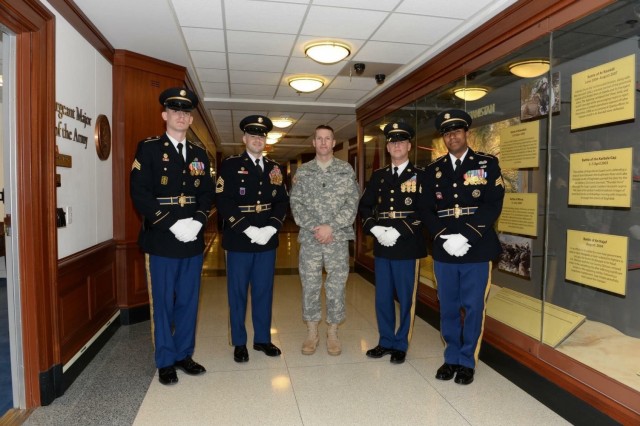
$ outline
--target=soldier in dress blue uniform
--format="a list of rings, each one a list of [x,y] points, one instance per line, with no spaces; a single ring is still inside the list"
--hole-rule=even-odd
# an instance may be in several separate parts
[[[164,135],[143,140],[138,145],[130,176],[130,192],[135,207],[142,216],[143,222],[138,242],[145,255],[150,299],[156,365],[159,371],[159,381],[166,385],[176,383],[178,379],[175,366],[188,374],[195,375],[205,373],[205,368],[192,359],[195,343],[195,332],[204,248],[204,230],[214,198],[213,180],[210,174],[210,164],[206,151],[186,139],[186,133],[193,120],[191,110],[197,106],[198,99],[194,92],[184,88],[170,88],[161,93],[159,100],[165,109],[161,114],[166,123],[166,131]]]
[[[485,316],[485,304],[490,282],[491,261],[500,255],[501,247],[493,226],[501,212],[504,195],[504,185],[498,161],[494,156],[472,151],[467,142],[467,132],[472,122],[471,117],[464,111],[455,109],[442,112],[436,117],[435,126],[443,137],[448,153],[427,166],[429,208],[424,219],[433,238],[434,269],[440,306],[441,332],[445,345],[444,364],[437,370],[436,379],[449,380],[455,376],[455,382],[464,385],[472,383],[479,352]],[[461,326],[461,309],[464,309],[464,322]]]
[[[250,284],[253,327],[254,331],[253,348],[270,356],[278,356],[282,351],[271,342],[272,305],[276,249],[279,243],[277,234],[284,222],[288,207],[289,198],[285,184],[283,168],[277,163],[262,155],[266,141],[266,136],[273,126],[269,118],[259,115],[245,117],[239,124],[246,150],[243,154],[225,159],[221,164],[219,175],[216,183],[217,207],[223,221],[223,236],[222,245],[227,255],[227,282],[231,330],[231,341],[234,346],[234,361],[247,363],[249,356],[246,346],[247,336],[245,324],[248,290]]]
[[[416,167],[408,160],[414,131],[408,124],[401,122],[391,122],[384,129],[388,151],[391,158],[391,164],[373,172],[359,203],[359,211],[364,232],[374,235],[375,296],[376,314],[380,336],[378,345],[366,353],[367,357],[378,358],[391,353],[391,363],[400,364],[404,362],[411,337],[414,317],[419,259],[427,255],[426,243],[422,234],[423,226],[422,217],[426,206],[425,194],[426,176],[424,170]],[[400,307],[399,325],[396,331],[394,293],[397,294]]]

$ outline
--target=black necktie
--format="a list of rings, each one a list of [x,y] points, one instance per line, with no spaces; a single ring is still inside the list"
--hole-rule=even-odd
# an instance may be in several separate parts
[[[185,161],[183,153],[183,145],[182,143],[178,143],[177,146],[178,151],[181,159],[183,162]]]
[[[260,163],[260,159],[256,159],[255,162],[256,166],[260,172],[261,174],[263,171],[263,170]]]
[[[396,166],[394,166],[393,179],[394,182],[397,182],[399,176],[398,173],[398,167]]]
[[[455,174],[458,175],[459,175],[461,170],[460,165],[461,165],[461,161],[458,157],[455,162],[456,167],[455,168]]]

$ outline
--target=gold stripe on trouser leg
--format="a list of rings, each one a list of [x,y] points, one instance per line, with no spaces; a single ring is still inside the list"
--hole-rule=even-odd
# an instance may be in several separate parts
[[[155,337],[154,333],[155,327],[154,322],[154,318],[153,313],[154,315],[153,303],[152,286],[150,268],[150,255],[147,253],[145,253],[145,266],[147,282],[148,290],[150,315],[151,335],[152,344],[155,351]]]
[[[482,324],[479,336],[476,344],[476,348],[474,352],[474,357],[475,365],[477,366],[479,354],[480,349],[481,345],[484,328],[486,313],[487,298],[489,293],[491,284],[491,279],[492,263],[490,260],[488,263],[489,272],[488,270],[488,276],[483,302]]]
[[[231,321],[230,316],[230,310],[232,309],[229,309],[228,318],[228,342],[229,346],[232,346],[231,328],[230,321]],[[224,251],[225,257],[225,269],[227,272],[227,276],[228,278],[228,271],[229,271],[227,263],[227,252],[226,250]],[[227,279],[227,287],[229,284],[229,280]],[[227,289],[227,294],[228,296],[229,289]]]
[[[419,271],[420,265],[419,266],[420,259],[416,259],[416,264],[414,278],[413,291],[411,311],[410,326],[408,333],[408,343],[410,343],[414,326],[415,315],[416,299],[418,284]]]
[[[435,261],[434,259],[433,266],[434,269],[433,274],[434,284],[436,291],[436,296],[438,300],[438,304],[439,303],[438,292],[437,293],[438,287],[438,282],[437,277],[435,273]],[[442,330],[441,319],[440,322],[440,334],[441,340],[444,345],[444,349],[446,350],[447,344],[445,340],[442,335]],[[439,315],[441,310],[439,306]]]

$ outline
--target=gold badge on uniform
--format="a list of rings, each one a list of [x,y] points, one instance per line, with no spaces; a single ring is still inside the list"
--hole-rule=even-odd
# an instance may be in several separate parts
[[[199,187],[200,183],[200,179],[196,179],[194,182],[194,186],[197,187]]]
[[[272,197],[275,197],[277,195],[277,191],[274,189],[272,192]]]
[[[482,192],[478,189],[476,189],[472,192],[472,196],[475,198],[476,198],[480,197],[481,193]]]
[[[442,172],[441,171],[437,171],[435,175],[435,176],[438,180],[442,175]]]
[[[163,156],[162,161],[167,162],[169,161],[169,158],[167,153],[164,153]]]
[[[270,179],[270,183],[274,185],[282,185],[283,181],[283,176],[281,171],[279,167],[277,166],[276,166],[270,171],[269,175]]]
[[[409,206],[410,205],[411,205],[413,200],[411,199],[413,198],[407,197],[405,200],[405,205]]]
[[[161,185],[167,185],[168,183],[168,177],[166,176],[162,176],[161,179]]]

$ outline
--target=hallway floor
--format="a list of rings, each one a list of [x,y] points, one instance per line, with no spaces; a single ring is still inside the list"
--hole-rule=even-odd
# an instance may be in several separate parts
[[[273,342],[282,349],[283,355],[272,359],[249,347],[250,362],[240,364],[233,362],[233,347],[229,346],[226,286],[223,268],[224,256],[216,243],[208,252],[203,275],[195,359],[208,369],[205,375],[193,377],[178,371],[179,383],[169,387],[159,384],[153,362],[149,322],[121,327],[65,394],[49,406],[36,409],[25,424],[32,425],[401,425],[563,425],[566,421],[482,362],[478,365],[475,382],[468,386],[435,380],[435,372],[442,362],[443,347],[438,331],[417,317],[412,340],[405,364],[392,365],[388,356],[378,360],[368,359],[364,352],[378,343],[374,305],[374,286],[357,274],[351,274],[347,286],[347,319],[339,330],[344,350],[340,356],[329,356],[326,350],[326,324],[321,327],[321,342],[315,355],[305,356],[299,351],[307,331],[301,317],[301,290],[297,269],[297,234],[282,234],[278,256],[272,328]],[[252,336],[251,321],[247,318],[249,340]]]

